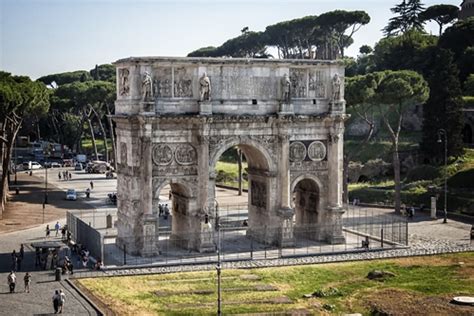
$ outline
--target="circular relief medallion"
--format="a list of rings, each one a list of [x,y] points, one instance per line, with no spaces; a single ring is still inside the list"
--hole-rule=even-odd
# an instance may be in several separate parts
[[[152,156],[154,164],[163,166],[171,164],[171,163],[173,159],[173,155],[171,147],[167,145],[163,144],[159,144],[154,147],[153,152],[153,156]]]
[[[305,145],[301,142],[297,141],[298,142],[292,142],[290,145],[290,161],[297,162],[303,161],[305,159],[306,155],[306,149]]]
[[[308,147],[308,157],[313,161],[322,161],[326,156],[326,148],[324,144],[322,142],[318,141],[313,141]]]
[[[175,158],[177,163],[181,165],[190,165],[195,163],[197,159],[197,154],[195,149],[192,145],[188,144],[183,144],[178,146],[175,152]]]

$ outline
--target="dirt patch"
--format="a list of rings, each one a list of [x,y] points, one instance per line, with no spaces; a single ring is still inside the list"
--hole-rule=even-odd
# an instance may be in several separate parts
[[[474,311],[474,307],[461,306],[450,303],[452,296],[426,296],[416,293],[393,289],[385,289],[373,293],[366,297],[366,301],[369,308],[375,315],[461,315],[473,315]]]

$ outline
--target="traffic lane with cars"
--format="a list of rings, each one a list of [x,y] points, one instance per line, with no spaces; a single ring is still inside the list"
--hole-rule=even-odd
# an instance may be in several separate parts
[[[54,185],[64,191],[64,197],[66,200],[66,191],[69,189],[76,189],[77,200],[81,200],[90,204],[97,208],[109,208],[114,206],[108,203],[108,193],[112,193],[117,191],[117,179],[108,179],[105,174],[91,174],[87,173],[83,170],[76,170],[72,167],[67,168],[57,168],[45,170],[34,170],[33,173],[37,176],[44,178],[47,172],[48,182]],[[71,179],[65,181],[63,173],[66,171],[71,174]],[[90,197],[86,198],[86,190],[90,189]],[[93,187],[92,189],[90,183],[92,181]],[[61,179],[59,178],[59,174],[61,175]]]

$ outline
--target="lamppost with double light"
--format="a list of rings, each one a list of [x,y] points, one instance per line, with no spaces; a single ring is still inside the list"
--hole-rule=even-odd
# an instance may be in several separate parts
[[[217,234],[217,245],[216,249],[217,257],[217,263],[216,267],[217,275],[217,315],[220,316],[221,314],[221,270],[222,270],[220,253],[221,247],[220,225],[219,210],[219,205],[217,199],[214,199],[215,205],[215,227]]]
[[[444,176],[444,218],[443,223],[447,223],[447,133],[445,129],[439,129],[438,132],[438,138],[437,143],[442,143],[443,141],[441,137],[444,136],[444,163],[445,167]]]

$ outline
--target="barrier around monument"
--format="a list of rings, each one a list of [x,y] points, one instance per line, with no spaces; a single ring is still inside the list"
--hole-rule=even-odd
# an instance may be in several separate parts
[[[220,254],[223,261],[238,261],[285,258],[294,257],[382,250],[387,249],[402,248],[406,246],[408,237],[407,222],[405,218],[359,209],[347,211],[343,218],[343,236],[346,242],[339,244],[330,244],[325,236],[331,236],[330,232],[337,227],[325,224],[300,227],[294,232],[292,243],[288,246],[280,246],[272,244],[263,244],[251,238],[247,233],[248,226],[243,225],[245,219],[245,213],[241,210],[234,209],[229,207],[229,213],[220,212],[222,218],[226,218],[223,214],[229,215],[228,219],[222,222],[228,224],[221,226],[220,233],[221,245]],[[152,253],[139,256],[129,254],[117,246],[114,235],[104,236],[104,262],[106,266],[157,266],[199,264],[213,263],[217,261],[217,232],[214,226],[210,232],[205,232],[206,236],[198,236],[194,233],[189,235],[173,236],[170,230],[161,230],[154,236],[143,237],[144,242],[152,242],[156,245],[156,249],[151,249]],[[212,240],[213,249],[209,252],[200,252],[186,249],[187,242],[196,238],[202,240]],[[261,227],[261,234],[273,234],[276,229],[282,230],[282,227]],[[137,236],[129,236],[131,243]],[[368,239],[368,246],[362,244]],[[319,236],[319,238],[310,238],[313,236]]]

